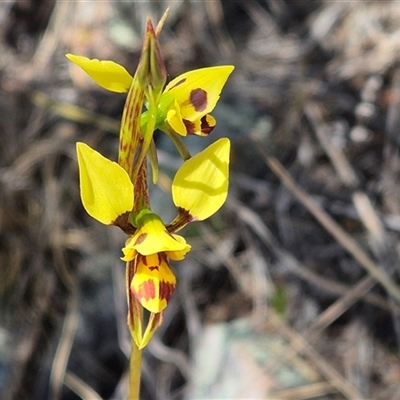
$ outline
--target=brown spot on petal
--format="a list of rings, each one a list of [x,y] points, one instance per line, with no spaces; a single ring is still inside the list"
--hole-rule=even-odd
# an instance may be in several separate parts
[[[160,281],[159,286],[159,297],[160,299],[164,299],[168,302],[172,295],[175,289],[175,285],[165,281]]]
[[[205,110],[207,106],[207,92],[202,89],[198,88],[197,89],[193,89],[190,94],[190,102],[193,106],[196,111],[200,112]]]
[[[210,125],[208,119],[207,120],[207,115],[206,115],[201,118],[201,132],[206,135],[210,134],[213,129],[214,129],[215,125]]]
[[[150,271],[154,271],[155,270],[159,271],[159,267],[157,265],[155,266],[150,266],[148,267]]]
[[[195,134],[196,132],[195,128],[195,124],[189,120],[183,119],[182,120],[186,128],[187,134]]]
[[[141,244],[146,238],[147,237],[147,233],[141,233],[143,234],[139,235],[134,244],[135,245]]]
[[[139,286],[138,290],[135,294],[135,296],[139,299],[144,299],[147,301],[151,299],[154,299],[156,295],[155,285],[152,279],[144,282]]]

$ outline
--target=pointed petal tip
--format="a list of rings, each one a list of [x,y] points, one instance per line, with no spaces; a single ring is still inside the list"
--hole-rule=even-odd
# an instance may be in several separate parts
[[[124,67],[110,60],[106,60],[90,59],[86,57],[67,53],[66,58],[78,66],[83,70],[100,86],[107,90],[118,93],[127,93],[132,83],[133,78]]]

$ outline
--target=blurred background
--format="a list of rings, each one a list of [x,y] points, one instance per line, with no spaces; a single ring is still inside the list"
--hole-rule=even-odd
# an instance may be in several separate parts
[[[231,63],[236,67],[213,114],[218,125],[209,138],[189,138],[189,147],[196,152],[223,135],[232,140],[230,196],[222,210],[206,222],[189,226],[184,233],[193,248],[184,261],[172,266],[178,278],[178,287],[167,309],[163,325],[144,353],[142,400],[193,399],[400,399],[400,288],[399,284],[400,220],[400,3],[393,1],[292,1],[288,0],[138,1],[76,1],[4,0],[0,2],[0,397],[5,400],[126,399],[127,368],[130,340],[126,325],[125,266],[119,258],[125,234],[94,221],[83,210],[79,196],[75,143],[82,140],[113,160],[117,158],[118,126],[126,96],[104,91],[64,58],[66,53],[116,61],[135,73],[147,15],[156,23],[167,7],[171,7],[160,41],[170,79],[190,69]],[[175,150],[162,134],[157,136],[162,173],[161,188],[153,188],[153,206],[167,222],[175,216],[166,187],[180,161]]]

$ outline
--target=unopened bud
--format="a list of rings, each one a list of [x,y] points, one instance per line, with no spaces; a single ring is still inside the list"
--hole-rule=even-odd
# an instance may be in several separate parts
[[[156,32],[150,19],[147,19],[146,34],[144,42],[140,61],[138,66],[137,73],[138,79],[141,85],[144,89],[146,93],[151,92],[151,97],[156,98],[160,95],[164,87],[166,81],[167,75]]]

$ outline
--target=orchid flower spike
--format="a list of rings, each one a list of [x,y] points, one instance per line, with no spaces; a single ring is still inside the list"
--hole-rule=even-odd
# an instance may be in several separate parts
[[[190,222],[204,220],[218,211],[225,201],[228,194],[230,142],[226,137],[217,141],[182,164],[172,183],[172,195],[173,201],[178,210],[178,215],[171,224],[165,225],[160,217],[147,208],[143,208],[138,214],[134,216],[134,185],[126,171],[119,165],[106,158],[86,144],[77,142],[77,151],[82,203],[88,214],[103,224],[119,226],[129,236],[122,250],[123,254],[122,260],[132,264],[134,271],[130,284],[130,289],[138,303],[152,314],[159,314],[165,309],[175,289],[176,279],[169,264],[169,260],[182,260],[191,248],[183,237],[174,233]],[[153,316],[143,336],[138,315],[134,314],[134,335],[137,345],[141,348],[145,346],[160,323],[160,317]]]

